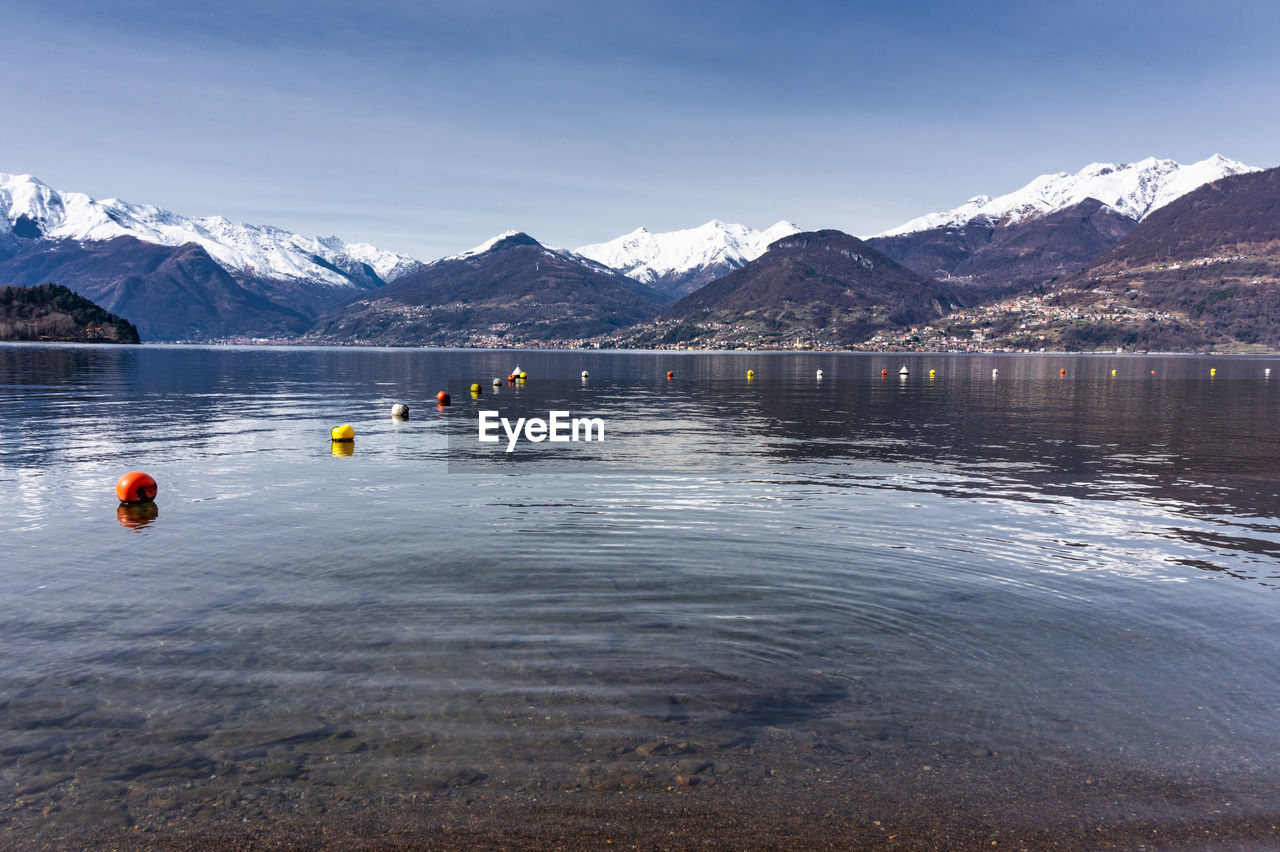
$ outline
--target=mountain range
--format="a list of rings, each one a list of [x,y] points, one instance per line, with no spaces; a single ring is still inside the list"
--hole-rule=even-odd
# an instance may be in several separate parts
[[[951,210],[922,216],[868,239],[869,243],[919,273],[974,287],[980,299],[1033,286],[1078,271],[1134,229],[1146,216],[1201,185],[1227,176],[1255,171],[1253,167],[1216,155],[1186,166],[1172,160],[1150,158],[1131,164],[1094,163],[1073,174],[1064,172],[1039,176],[1018,190],[996,197],[980,195]]]
[[[1077,272],[1042,287],[967,307],[924,328],[888,334],[876,342],[886,348],[949,348],[1184,351],[1193,350],[1248,351],[1280,348],[1280,168],[1231,175],[1200,187],[1148,214],[1129,234]]]
[[[856,237],[834,230],[796,233],[774,241],[763,256],[683,297],[653,324],[623,334],[624,345],[674,345],[718,348],[811,346],[816,347],[842,347],[860,342],[879,329],[927,321],[942,316],[962,304],[954,288],[909,270]]]
[[[1087,268],[1057,285],[1052,303],[1080,310],[1123,311],[1171,318],[1147,322],[1134,329],[1132,323],[1105,321],[1065,330],[1061,339],[1075,349],[1115,345],[1141,348],[1280,347],[1280,168],[1228,177],[1200,187],[1152,213],[1121,242],[1095,259]]]
[[[1201,230],[1190,235],[1168,223],[1165,213],[1212,185],[1261,173],[1217,155],[1190,165],[1152,158],[1131,164],[1092,164],[1077,172],[1046,175],[999,197],[978,196],[951,210],[922,216],[866,240],[831,230],[803,232],[785,220],[762,231],[714,220],[696,228],[654,234],[643,228],[611,241],[569,251],[546,247],[527,234],[510,230],[467,252],[429,263],[334,238],[310,238],[269,226],[236,225],[220,217],[188,218],[151,206],[58,191],[29,176],[0,175],[0,284],[32,285],[55,280],[135,323],[146,340],[251,337],[398,344],[455,345],[609,344],[638,345],[856,345],[870,334],[879,346],[904,327],[965,331],[988,343],[1003,330],[982,323],[981,311],[1035,293],[1059,306],[1087,302],[1097,276],[1131,275],[1149,310],[1172,308],[1209,257],[1223,270],[1222,250],[1233,236],[1269,273],[1270,248],[1253,237],[1268,232],[1265,181],[1246,204],[1237,187],[1219,200],[1209,218],[1189,219]],[[1245,317],[1204,333],[1197,344],[1249,345]],[[1156,275],[1153,266],[1200,239],[1200,254]],[[1257,293],[1247,287],[1195,309],[1231,313],[1219,302],[1248,303]],[[1084,346],[1089,339],[1054,332],[1029,341]]]
[[[336,287],[379,285],[422,266],[421,262],[407,256],[380,250],[366,243],[345,243],[337,237],[309,238],[273,226],[236,224],[218,216],[195,218],[182,216],[152,205],[128,203],[115,198],[98,201],[78,192],[58,192],[32,176],[0,174],[0,253],[17,250],[21,238],[99,242],[125,236],[164,246],[199,245],[225,269],[263,278],[326,283]]]
[[[548,249],[526,234],[511,230],[467,252],[430,263],[320,320],[310,336],[313,340],[447,346],[474,345],[511,346],[553,341],[567,343],[607,333],[653,317],[670,301],[668,297],[625,275],[567,251]]]
[[[0,174],[0,283],[29,286],[52,280],[70,287],[106,309],[132,319],[145,339],[203,339],[239,335],[296,335],[308,329],[319,314],[423,266],[419,261],[365,244],[344,243],[336,237],[310,239],[275,227],[234,224],[221,217],[189,218],[154,206],[109,199],[99,202],[82,193],[57,191],[32,176]]]

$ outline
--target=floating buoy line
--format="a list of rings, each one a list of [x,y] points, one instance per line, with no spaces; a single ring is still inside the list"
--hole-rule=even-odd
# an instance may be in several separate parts
[[[116,483],[115,492],[120,504],[120,521],[124,526],[135,529],[147,524],[156,517],[154,502],[158,492],[158,485],[153,477],[143,471],[130,471],[120,477]],[[354,454],[355,429],[351,424],[341,424],[329,430],[333,455],[348,456]],[[404,403],[394,403],[391,408],[391,417],[398,422],[409,418],[409,406]],[[507,376],[508,384],[524,384],[529,375],[517,365]],[[440,411],[451,405],[450,393],[442,389],[435,396]],[[483,387],[478,381],[470,385],[471,398],[478,399],[483,394]],[[898,370],[899,377],[906,378],[911,371],[904,363]],[[491,381],[493,388],[500,388],[503,382],[501,378],[495,376]],[[755,379],[755,369],[748,369],[745,374],[748,381]],[[815,380],[821,381],[824,377],[824,369],[816,369]],[[579,375],[584,383],[589,380],[589,372],[583,369]],[[675,370],[668,370],[665,374],[668,381],[675,380]],[[1266,366],[1262,377],[1269,380],[1273,369]],[[991,368],[991,379],[999,379],[999,368]],[[931,380],[937,376],[937,369],[928,369],[928,375]],[[1217,375],[1217,367],[1211,367],[1208,372],[1211,379]],[[1066,377],[1066,368],[1058,368],[1058,377]],[[889,369],[881,369],[881,378],[887,377]],[[1109,376],[1116,377],[1119,370],[1112,368]],[[1149,375],[1154,377],[1158,370],[1150,368]]]

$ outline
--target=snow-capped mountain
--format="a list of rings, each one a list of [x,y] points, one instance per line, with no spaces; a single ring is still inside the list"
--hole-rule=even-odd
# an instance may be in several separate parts
[[[1071,207],[1089,198],[1096,199],[1115,212],[1139,222],[1151,212],[1206,183],[1231,175],[1252,172],[1258,169],[1216,154],[1206,159],[1186,166],[1169,159],[1148,158],[1135,163],[1123,164],[1093,163],[1074,174],[1063,172],[1041,175],[1020,189],[997,197],[980,195],[951,210],[923,215],[876,236],[881,237],[899,236],[939,228],[960,227],[975,221],[988,226],[1015,225]]]
[[[669,301],[665,296],[617,271],[565,250],[550,249],[525,233],[510,230],[472,249],[434,262],[319,319],[309,339],[331,342],[430,345],[523,344],[552,340],[577,340],[607,333],[657,315]]]
[[[743,225],[714,220],[695,228],[654,234],[643,227],[608,242],[579,247],[575,252],[662,291],[678,295],[689,293],[713,279],[740,267],[762,255],[772,241],[801,231],[793,223],[781,221],[762,231]]]
[[[188,218],[151,205],[127,203],[118,199],[96,200],[82,193],[57,191],[32,176],[0,174],[0,252],[7,242],[12,248],[16,238],[101,242],[124,236],[169,247],[197,243],[226,271],[255,277],[349,288],[361,286],[368,277],[366,266],[379,278],[372,285],[393,280],[422,266],[415,259],[360,243],[346,243],[336,237],[306,237],[273,226],[236,224],[222,217]]]

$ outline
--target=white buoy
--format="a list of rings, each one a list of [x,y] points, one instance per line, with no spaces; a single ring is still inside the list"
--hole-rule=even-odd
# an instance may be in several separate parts
[[[905,376],[909,374],[909,371],[906,365],[903,365],[897,373],[901,376]]]
[[[402,403],[397,403],[393,405],[391,412],[393,418],[400,419],[406,419],[409,415],[409,409],[407,405]]]
[[[820,368],[816,372],[816,378],[820,381],[823,377],[823,372]]]
[[[993,379],[998,377],[999,373],[999,372],[998,368],[993,368],[992,371],[992,377]]]
[[[589,377],[589,375],[588,371],[584,370],[581,373],[581,378],[586,381]]]
[[[492,385],[496,387],[500,387],[502,383],[500,378],[492,378]]]

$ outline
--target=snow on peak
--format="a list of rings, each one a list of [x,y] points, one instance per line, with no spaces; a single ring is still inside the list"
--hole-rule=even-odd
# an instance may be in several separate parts
[[[1094,198],[1121,214],[1140,220],[1153,211],[1206,183],[1231,175],[1257,171],[1254,167],[1215,154],[1207,159],[1185,166],[1170,159],[1147,158],[1138,162],[1125,164],[1091,163],[1074,174],[1063,172],[1041,175],[1017,191],[996,197],[980,195],[951,210],[919,217],[877,236],[894,236],[943,227],[959,227],[976,220],[988,225],[1012,224],[1037,218],[1074,205],[1088,198]]]
[[[220,216],[188,218],[151,205],[129,203],[113,198],[96,201],[84,193],[56,191],[32,176],[0,174],[0,237],[15,232],[14,225],[23,222],[17,233],[52,239],[103,241],[127,235],[147,242],[175,246],[191,242],[201,245],[223,268],[269,278],[352,286],[352,280],[338,270],[358,271],[361,266],[369,266],[383,281],[390,281],[422,265],[411,257],[379,250],[367,243],[347,244],[336,237],[309,238],[271,226],[235,224]]]
[[[642,227],[608,242],[583,246],[575,250],[577,254],[622,272],[632,278],[647,283],[669,276],[685,274],[694,270],[712,267],[740,267],[763,254],[771,242],[799,231],[798,227],[788,222],[779,222],[762,231],[739,224],[728,224],[716,218],[698,227],[670,232],[653,233]]]
[[[468,250],[442,258],[432,263],[438,263],[465,259],[486,253],[502,242],[516,238],[521,238],[528,241],[528,244],[537,244],[537,241],[524,232],[516,230],[507,230]]]

